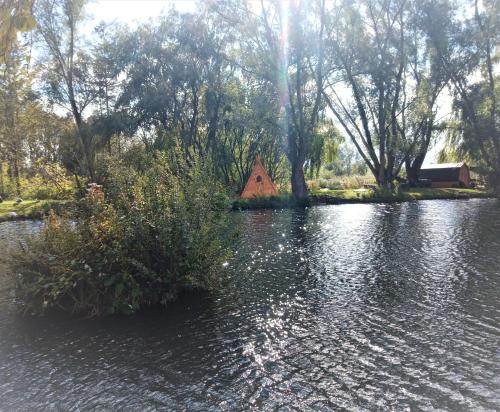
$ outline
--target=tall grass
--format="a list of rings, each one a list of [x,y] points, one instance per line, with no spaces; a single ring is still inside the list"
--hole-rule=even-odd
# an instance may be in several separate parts
[[[355,189],[363,187],[367,185],[374,185],[376,184],[375,180],[372,175],[363,175],[341,176],[336,176],[332,174],[323,174],[320,178],[313,180],[308,181],[308,187],[313,190],[318,189],[327,189],[331,190],[340,189]]]

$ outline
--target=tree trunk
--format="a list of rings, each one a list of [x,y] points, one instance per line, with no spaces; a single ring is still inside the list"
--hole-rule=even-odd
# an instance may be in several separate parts
[[[420,169],[421,165],[417,165],[415,162],[407,161],[405,162],[405,166],[407,177],[408,182],[411,188],[412,187],[416,187],[418,184],[418,173]]]
[[[78,193],[81,197],[85,196],[85,192],[84,188],[83,188],[79,178],[78,173],[74,172],[75,182],[77,187]]]
[[[14,159],[13,160],[13,174],[15,182],[16,190],[16,197],[19,198],[21,197],[21,193],[20,178],[19,168],[17,156],[17,152]]]
[[[385,165],[380,164],[376,169],[376,173],[374,175],[377,185],[381,188],[388,188],[388,181],[386,177],[386,170],[384,166]]]
[[[407,177],[409,184],[413,187],[417,186],[418,182],[418,173],[422,166],[426,156],[427,152],[427,148],[424,149],[426,150],[414,157],[413,161],[409,159],[405,160],[405,166]]]
[[[410,160],[406,160],[405,162],[405,166],[407,178],[408,184],[409,182],[410,187],[414,187],[417,185],[418,181],[418,173],[412,165],[412,164]]]
[[[303,165],[299,162],[292,162],[292,174],[291,179],[292,193],[296,199],[303,199],[307,197],[307,187],[304,174]]]
[[[497,162],[497,168],[492,175],[492,176],[490,180],[492,181],[488,182],[493,188],[496,197],[500,199],[500,157]]]
[[[84,136],[82,112],[78,106],[75,94],[73,79],[74,65],[73,67],[74,50],[75,38],[74,40],[75,32],[75,23],[72,15],[70,18],[70,29],[69,52],[69,63],[68,72],[66,76],[66,82],[68,90],[68,96],[71,109],[77,130],[77,137],[81,146],[87,169],[88,176],[92,182],[95,182],[93,163],[93,157],[91,154],[90,142],[88,136]]]
[[[84,132],[83,120],[81,115],[77,108],[75,100],[71,100],[72,110],[76,126],[76,131],[79,144],[80,143],[84,158],[88,176],[91,182],[95,182],[95,177],[93,165],[93,159],[91,147],[91,143],[88,138],[88,137],[84,135],[85,131]]]
[[[4,181],[4,176],[3,163],[0,159],[0,196],[3,196],[5,192]]]

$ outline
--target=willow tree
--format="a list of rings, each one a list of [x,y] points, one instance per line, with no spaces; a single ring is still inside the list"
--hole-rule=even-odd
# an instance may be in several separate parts
[[[182,14],[171,12],[159,20],[158,24],[141,26],[138,30],[125,37],[121,47],[128,49],[123,55],[123,73],[126,79],[117,103],[135,120],[136,127],[151,133],[154,137],[151,144],[161,147],[163,136],[176,137],[188,163],[195,157],[206,157],[214,146],[225,108],[227,104],[225,89],[232,76],[231,71],[223,57],[226,36],[218,32],[204,14]]]
[[[359,0],[354,2],[341,0],[328,11],[328,54],[332,69],[328,74],[324,94],[328,106],[342,129],[351,140],[380,186],[390,188],[404,165],[413,177],[423,163],[435,128],[436,101],[446,82],[445,77],[441,76],[427,51],[425,34],[419,27],[419,13],[418,2],[405,0]]]
[[[154,25],[141,26],[135,31],[119,37],[120,41],[116,42],[117,65],[121,67],[120,76],[124,78],[121,91],[118,95],[116,109],[128,114],[128,121],[140,135],[147,150],[169,150],[176,145],[184,157],[185,164],[191,165],[196,159],[211,162],[216,176],[236,191],[241,191],[252,169],[256,154],[260,153],[273,177],[280,177],[283,156],[274,138],[276,129],[273,102],[254,87],[250,78],[242,74],[229,58],[230,49],[234,44],[234,28],[220,23],[220,16],[202,9],[195,14],[180,14],[173,11],[164,16]]]
[[[432,45],[443,71],[449,76],[453,92],[454,103],[455,125],[450,136],[454,151],[462,156],[467,156],[489,176],[491,184],[500,192],[500,117],[499,104],[500,94],[498,68],[499,61],[498,48],[500,41],[500,2],[492,0],[474,1],[465,2],[467,7],[473,12],[468,15],[460,12],[451,6],[449,0],[426,2],[425,7],[427,15],[427,28]]]
[[[279,127],[276,122],[274,106],[261,91],[255,90],[246,77],[235,77],[224,89],[226,109],[221,117],[222,122],[217,133],[216,140],[211,153],[215,170],[217,174],[226,185],[233,188],[235,192],[241,193],[251,173],[257,155],[260,155],[268,173],[274,181],[284,182],[286,178],[286,157],[283,152],[279,140],[275,138],[280,132]]]
[[[304,166],[319,158],[313,150],[322,145],[313,144],[319,136],[318,129],[324,114],[324,102],[322,96],[324,71],[325,9],[325,1],[302,1],[290,2],[270,1],[261,2],[259,6],[250,2],[226,2],[217,4],[216,8],[230,26],[236,28],[238,40],[232,60],[239,68],[242,74],[252,79],[254,86],[263,92],[274,105],[276,118],[281,130],[276,139],[283,139],[282,145],[291,166],[291,186],[293,194],[299,200],[307,196]]]
[[[425,7],[420,1],[408,1],[407,8],[409,15],[405,30],[407,34],[407,48],[408,64],[405,68],[403,88],[403,100],[400,113],[392,120],[400,134],[405,154],[404,161],[407,179],[411,185],[417,184],[419,172],[430,148],[436,137],[441,135],[445,128],[445,123],[437,115],[439,106],[438,101],[449,82],[450,77],[440,64],[439,59],[432,47],[427,30],[427,12]]]

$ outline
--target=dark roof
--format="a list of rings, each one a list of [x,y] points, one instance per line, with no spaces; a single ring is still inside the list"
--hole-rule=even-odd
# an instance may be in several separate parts
[[[460,169],[466,163],[445,163],[439,164],[429,165],[422,168],[419,173],[419,179],[427,179],[436,182],[455,181],[459,181]]]
[[[422,166],[421,170],[422,169],[441,169],[446,168],[444,169],[455,168],[460,168],[466,163],[464,162],[460,162],[458,163],[442,163],[426,165]]]

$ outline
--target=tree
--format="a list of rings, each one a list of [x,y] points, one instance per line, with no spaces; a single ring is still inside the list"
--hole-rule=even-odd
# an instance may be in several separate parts
[[[498,108],[499,91],[498,76],[494,71],[499,60],[497,46],[500,42],[500,2],[485,0],[481,2],[477,0],[468,4],[474,11],[472,16],[465,18],[452,7],[448,1],[443,1],[425,3],[428,22],[427,28],[432,44],[441,66],[449,77],[454,96],[454,108],[455,118],[458,122],[450,135],[450,143],[455,146],[455,151],[475,161],[489,175],[491,183],[500,193],[500,116]]]
[[[238,194],[242,191],[251,173],[257,155],[260,155],[271,178],[275,181],[283,181],[287,176],[286,159],[279,141],[276,137],[280,133],[279,126],[275,120],[275,111],[272,102],[268,102],[267,96],[253,89],[249,83],[243,83],[244,78],[234,79],[233,86],[227,88],[230,103],[229,110],[223,115],[223,125],[217,134],[217,140],[213,150],[213,161],[218,174],[227,185],[234,188]]]
[[[356,2],[342,2],[329,12],[328,30],[329,46],[327,52],[333,69],[328,73],[324,95],[328,106],[343,130],[351,140],[380,186],[390,188],[405,163],[412,178],[420,168],[429,147],[434,126],[435,103],[446,82],[437,70],[431,56],[425,50],[425,33],[418,27],[419,11],[418,2],[402,0],[394,1],[361,0]]]
[[[94,166],[94,146],[93,137],[86,127],[84,113],[97,97],[98,90],[94,85],[91,70],[91,61],[90,57],[84,48],[80,46],[78,27],[83,18],[83,10],[86,0],[39,0],[36,5],[35,14],[38,24],[38,30],[46,49],[46,93],[51,101],[70,111],[73,117],[76,128],[76,136],[82,158],[75,159],[80,165],[82,171],[86,173],[91,181],[95,181]]]
[[[11,174],[15,183],[15,189],[17,198],[21,196],[21,188],[20,177],[22,165],[24,159],[25,141],[22,125],[23,111],[31,90],[31,78],[26,61],[28,55],[25,49],[20,42],[16,41],[12,45],[8,55],[5,56],[0,79],[0,113],[2,120],[0,128],[0,145],[3,155],[0,161],[0,174],[3,174],[3,160],[7,160],[11,170]]]
[[[154,139],[152,143],[160,146],[165,136],[178,138],[185,156],[188,161],[195,156],[205,157],[214,143],[220,115],[224,109],[223,98],[223,62],[220,57],[222,45],[200,15],[180,15],[172,11],[161,20],[157,26],[143,26],[126,38],[120,47],[135,51],[123,54],[123,72],[126,78],[123,90],[117,102],[134,121],[136,130],[141,129],[149,133]],[[206,127],[202,133],[201,123]]]
[[[62,118],[46,108],[43,105],[39,100],[30,99],[25,103],[20,121],[20,126],[25,144],[25,155],[27,162],[31,165],[41,161],[49,163],[62,163],[63,159],[61,147],[73,130],[71,118]]]
[[[456,95],[453,102],[453,120],[448,123],[446,147],[440,152],[440,158],[444,161],[466,161],[473,165],[476,171],[487,177],[492,187],[498,192],[499,188],[500,176],[498,172],[495,139],[498,139],[498,127],[495,127],[491,113],[490,87],[487,81],[482,81],[467,87],[467,101]],[[496,100],[500,99],[500,89],[496,87]],[[500,82],[500,76],[495,76],[495,83]],[[468,108],[474,107],[473,112]]]
[[[0,11],[0,64],[4,63],[11,51],[12,47],[16,44],[18,32],[24,32],[32,30],[35,27],[36,23],[33,17],[32,11],[34,0],[2,0]]]
[[[20,51],[20,44],[18,40],[18,33],[32,30],[36,24],[32,14],[33,0],[3,0],[0,9],[0,67],[2,71],[1,85],[2,89],[0,102],[3,120],[0,129],[0,194],[4,194],[4,161],[9,159],[16,183],[16,190],[18,197],[20,193],[19,167],[21,152],[19,142],[16,138],[16,117],[18,113],[18,102],[17,89],[20,85],[18,77],[20,64],[18,55]]]
[[[439,123],[436,117],[438,99],[450,80],[449,76],[440,64],[439,60],[430,43],[427,28],[428,21],[425,9],[419,2],[413,2],[409,4],[411,16],[408,26],[408,31],[411,41],[411,46],[408,53],[408,61],[411,72],[410,81],[405,82],[403,86],[403,93],[405,99],[402,105],[400,117],[401,121],[395,120],[405,147],[406,155],[404,159],[407,179],[410,185],[416,185],[418,181],[418,175],[430,147],[433,137],[444,129],[444,125]],[[408,106],[406,99],[413,91],[415,96],[414,101]]]
[[[324,112],[324,103],[322,98],[324,67],[324,45],[325,1],[308,2],[300,1],[287,3],[274,1],[268,3],[261,2],[260,12],[255,14],[249,2],[228,3],[218,4],[216,8],[218,13],[223,16],[227,24],[238,29],[238,47],[233,54],[240,55],[232,60],[244,74],[253,78],[259,88],[269,93],[269,99],[275,103],[277,122],[281,127],[281,135],[284,139],[284,150],[291,165],[291,180],[292,194],[300,200],[308,194],[303,167],[311,161],[311,155],[316,156],[317,140],[320,134],[318,128]]]
[[[179,146],[187,164],[191,164],[195,158],[210,161],[217,176],[237,192],[241,191],[250,173],[256,154],[260,153],[273,178],[279,178],[283,171],[283,157],[276,136],[278,130],[273,102],[253,86],[252,79],[242,74],[228,58],[233,41],[233,29],[219,24],[219,16],[202,10],[199,14],[183,15],[173,12],[161,19],[158,25],[140,27],[137,31],[123,37],[116,47],[115,55],[122,56],[120,64],[122,73],[126,79],[117,101],[117,110],[128,114],[129,121],[140,134],[147,150],[169,150]]]

